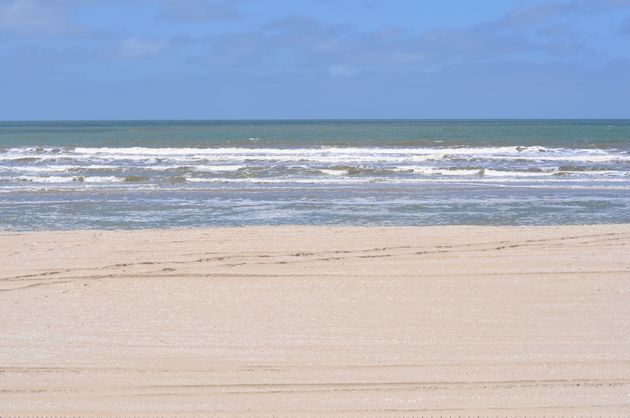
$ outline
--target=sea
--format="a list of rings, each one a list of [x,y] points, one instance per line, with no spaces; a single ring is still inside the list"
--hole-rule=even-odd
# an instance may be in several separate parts
[[[0,230],[119,229],[265,225],[552,225],[630,222],[630,120],[326,120],[244,121],[128,121],[0,122]]]

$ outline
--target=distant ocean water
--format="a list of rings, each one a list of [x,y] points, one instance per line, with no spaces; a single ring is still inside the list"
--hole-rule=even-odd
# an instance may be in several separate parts
[[[506,121],[278,121],[0,122],[0,230],[101,229],[298,224],[381,225],[438,225],[442,224],[535,225],[630,222],[630,120]]]

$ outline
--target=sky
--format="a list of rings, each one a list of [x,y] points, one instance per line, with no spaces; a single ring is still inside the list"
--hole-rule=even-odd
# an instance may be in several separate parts
[[[630,118],[630,0],[157,0],[0,0],[0,120],[202,119],[485,118]]]

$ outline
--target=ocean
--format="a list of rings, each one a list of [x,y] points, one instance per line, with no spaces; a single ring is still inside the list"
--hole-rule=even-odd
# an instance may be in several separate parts
[[[265,225],[422,225],[468,224],[481,225],[544,225],[630,222],[630,120],[439,120],[323,121],[162,121],[0,122],[0,230],[117,229]]]

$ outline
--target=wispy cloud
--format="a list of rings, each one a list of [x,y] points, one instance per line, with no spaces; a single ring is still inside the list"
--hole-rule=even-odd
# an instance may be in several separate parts
[[[71,21],[68,17],[68,11],[73,7],[83,2],[79,0],[0,0],[0,33],[29,37],[48,36],[67,36],[83,34],[88,30]]]
[[[159,55],[167,48],[169,43],[165,40],[153,40],[136,37],[130,37],[132,38],[127,38],[121,41],[117,52],[117,56],[123,59],[129,59],[133,60],[138,59],[145,59],[157,57]]]
[[[579,33],[571,23],[556,20],[561,12],[556,3],[545,3],[536,8],[521,8],[499,19],[461,28],[436,29],[418,33],[402,28],[388,27],[370,31],[359,31],[351,25],[330,24],[307,16],[288,16],[265,25],[256,30],[247,32],[227,32],[218,36],[211,36],[198,40],[200,48],[206,48],[206,58],[198,61],[210,68],[230,68],[247,72],[257,71],[275,73],[280,66],[293,71],[320,71],[335,76],[351,76],[366,71],[378,71],[392,69],[413,69],[424,72],[432,72],[442,67],[467,61],[476,62],[517,59],[522,60],[546,58],[556,60],[574,59],[590,53]]]
[[[598,116],[615,107],[614,97],[621,104],[627,102],[630,53],[625,45],[630,34],[630,0],[519,0],[522,6],[497,16],[493,7],[484,7],[468,19],[452,19],[442,1],[401,1],[394,10],[390,0],[290,0],[257,2],[241,0],[0,0],[0,77],[4,102],[35,102],[43,90],[52,92],[41,108],[54,109],[53,103],[73,88],[81,103],[95,103],[104,95],[119,103],[118,94],[142,104],[141,96],[157,84],[185,102],[192,97],[198,98],[201,110],[215,105],[220,115],[227,100],[233,101],[233,116],[255,97],[268,116],[285,107],[291,115],[296,106],[317,106],[317,101],[304,101],[301,96],[307,94],[343,109],[373,106],[376,117],[382,109],[425,109],[431,115],[435,106],[453,110],[452,101],[475,110],[479,96],[491,105],[500,95],[515,107],[516,96],[529,97],[521,109],[543,100],[550,111],[557,107],[595,110]],[[413,21],[402,15],[396,27],[396,14],[425,11],[436,11],[434,26],[413,26]],[[293,10],[303,10],[303,15],[290,14],[286,5],[290,3]],[[219,101],[216,94],[198,95],[199,91],[223,92]],[[190,104],[182,114],[198,108]],[[34,91],[30,96],[23,93],[25,87]],[[387,7],[388,18],[378,16]],[[389,101],[379,107],[384,95]]]
[[[238,0],[189,0],[185,1],[177,0],[161,0],[161,16],[168,20],[183,22],[195,22],[229,20],[238,19],[242,13],[238,6]]]
[[[498,23],[504,26],[510,26],[514,27],[521,26],[541,25],[555,19],[565,19],[585,14],[590,14],[608,12],[612,11],[616,9],[630,8],[630,0],[582,0],[560,1],[556,0],[554,1],[544,1],[520,7],[508,14]]]

